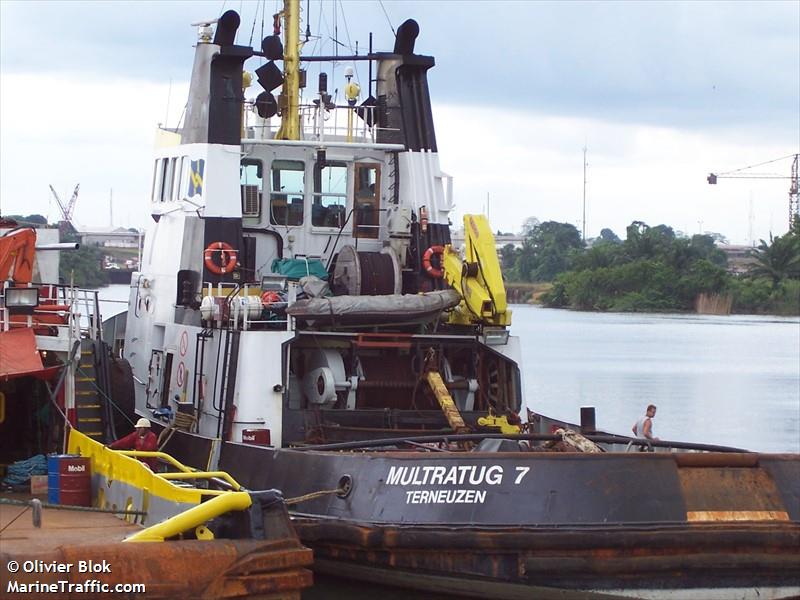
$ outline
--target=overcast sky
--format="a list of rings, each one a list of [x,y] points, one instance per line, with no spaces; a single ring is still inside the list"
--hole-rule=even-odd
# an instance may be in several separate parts
[[[435,56],[437,65],[429,74],[442,168],[454,177],[458,215],[488,210],[495,229],[517,232],[527,216],[582,225],[583,146],[588,148],[586,233],[591,237],[607,226],[622,236],[631,220],[668,225],[690,234],[702,230],[722,233],[737,244],[787,231],[790,157],[753,171],[775,174],[784,179],[721,180],[715,187],[705,183],[708,172],[725,172],[800,152],[800,2],[462,2],[364,1],[310,4],[311,40],[304,51],[333,53],[333,37],[340,41],[339,53],[365,52],[371,30],[376,50],[392,50],[394,28],[411,16],[421,24],[416,52]],[[268,34],[277,2],[45,2],[0,0],[0,212],[59,216],[47,184],[67,198],[76,183],[82,184],[75,217],[82,224],[108,225],[112,187],[114,225],[146,226],[146,203],[155,126],[162,121],[174,126],[184,105],[196,34],[191,24],[233,8],[243,14],[237,43],[258,45],[262,29]],[[343,64],[328,79],[341,88]],[[358,77],[365,88],[367,75],[362,64]]]

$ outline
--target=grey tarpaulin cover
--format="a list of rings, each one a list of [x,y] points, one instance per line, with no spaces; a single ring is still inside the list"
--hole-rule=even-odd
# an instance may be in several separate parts
[[[370,296],[341,296],[298,300],[287,309],[288,314],[302,321],[312,321],[319,324],[333,323],[342,324],[375,323],[385,323],[432,320],[442,311],[455,307],[460,302],[461,296],[454,290],[443,290],[419,294]]]

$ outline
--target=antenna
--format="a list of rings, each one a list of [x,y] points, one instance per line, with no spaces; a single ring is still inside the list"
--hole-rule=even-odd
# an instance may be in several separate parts
[[[113,189],[114,188],[110,189],[109,205],[109,225],[112,229],[113,227]]]
[[[586,158],[587,154],[587,147],[588,146],[584,145],[583,152],[583,206],[582,229],[582,239],[585,243],[586,239],[586,196],[587,174],[587,162]]]

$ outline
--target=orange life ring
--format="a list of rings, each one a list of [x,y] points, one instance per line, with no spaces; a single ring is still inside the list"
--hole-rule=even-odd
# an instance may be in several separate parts
[[[224,274],[233,271],[237,264],[237,252],[229,243],[221,242],[213,242],[204,250],[204,262],[206,267],[209,271],[218,275]],[[213,258],[215,253],[220,253],[220,264],[216,263]]]
[[[433,267],[431,263],[431,259],[434,254],[438,254],[440,258],[440,264],[443,257],[444,249],[441,245],[435,245],[428,248],[425,252],[422,259],[422,264],[425,270],[430,277],[435,279],[439,279],[443,277],[443,269]]]

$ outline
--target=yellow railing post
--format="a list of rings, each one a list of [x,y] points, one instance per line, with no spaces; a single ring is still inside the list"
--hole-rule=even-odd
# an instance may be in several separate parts
[[[241,511],[249,508],[252,502],[250,495],[245,492],[229,492],[207,501],[157,524],[147,528],[125,539],[124,542],[162,542],[166,539],[175,536],[204,524],[209,520],[226,513],[233,511]]]

